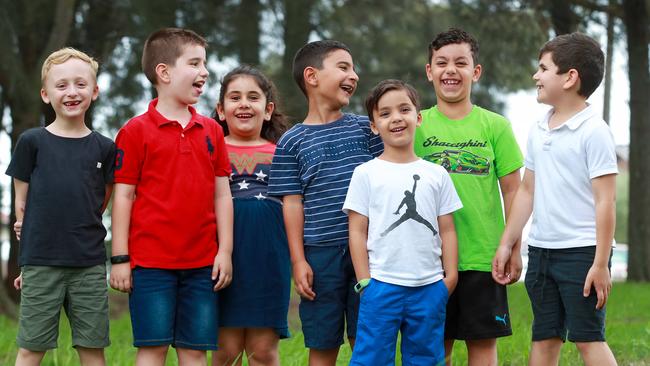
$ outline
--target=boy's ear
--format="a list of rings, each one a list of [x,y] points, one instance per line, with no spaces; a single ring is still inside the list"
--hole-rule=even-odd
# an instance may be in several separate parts
[[[273,102],[269,102],[266,104],[264,116],[264,121],[270,121],[271,118],[274,110],[275,108],[275,106]]]
[[[433,77],[431,69],[431,64],[427,63],[425,67],[425,70],[427,78],[428,81],[431,82],[433,81]]]
[[[579,88],[580,84],[580,80],[579,73],[576,69],[571,69],[566,73],[566,77],[565,81],[563,85],[563,89],[567,90],[575,87]]]
[[[422,116],[420,112],[418,110],[417,117],[416,126],[420,126],[422,123]]]
[[[318,84],[318,80],[317,75],[318,71],[315,67],[309,66],[303,70],[303,77],[305,85],[305,86],[309,85],[313,87],[317,86]]]
[[[42,101],[46,104],[50,104],[50,100],[45,89],[46,88],[41,88],[40,93]]]
[[[156,64],[155,71],[158,80],[164,83],[169,83],[170,79],[169,71],[169,67],[168,65],[163,63]]]
[[[370,126],[371,130],[375,135],[379,135],[379,132],[375,125],[375,124],[374,120],[370,122]]]
[[[479,64],[475,66],[473,71],[472,80],[474,82],[478,82],[482,73],[482,66],[483,65]]]
[[[98,98],[99,90],[99,88],[96,82],[93,89],[92,97],[91,100],[94,101]]]

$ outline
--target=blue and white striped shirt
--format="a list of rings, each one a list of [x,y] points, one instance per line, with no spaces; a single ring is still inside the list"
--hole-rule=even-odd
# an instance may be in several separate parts
[[[268,195],[281,196],[299,194],[303,196],[304,214],[304,246],[330,246],[348,243],[348,218],[342,210],[351,177],[355,167],[381,154],[383,147],[380,137],[371,132],[368,117],[345,113],[341,118],[333,122],[321,125],[306,125],[301,123],[294,126],[281,137],[277,145],[271,168],[268,191]]]

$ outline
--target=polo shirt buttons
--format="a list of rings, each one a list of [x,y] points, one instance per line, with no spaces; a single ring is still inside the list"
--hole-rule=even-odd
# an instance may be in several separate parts
[[[185,134],[183,133],[181,133],[181,137],[184,138],[185,136]]]

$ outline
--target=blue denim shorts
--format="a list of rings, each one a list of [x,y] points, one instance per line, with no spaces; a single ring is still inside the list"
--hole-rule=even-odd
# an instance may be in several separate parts
[[[129,303],[135,347],[171,345],[175,347],[198,350],[217,350],[218,316],[218,300],[217,293],[213,291],[214,284],[211,278],[212,267],[182,270],[172,270],[136,267],[132,272],[133,284],[133,290],[129,297]]]
[[[356,342],[350,365],[395,365],[395,352],[398,332],[401,332],[402,365],[445,365],[444,328],[448,290],[442,280],[424,286],[408,287],[386,283],[372,279],[368,286],[362,291]]]
[[[556,337],[573,342],[605,341],[605,307],[596,311],[597,296],[593,286],[588,297],[582,295],[587,274],[594,261],[596,246],[584,247],[561,249],[545,249],[533,247],[529,247],[528,258],[528,268],[525,279],[526,288],[530,299],[534,317],[532,328],[532,341],[539,341]]]
[[[312,269],[314,275],[312,288],[316,295],[314,300],[301,299],[299,310],[306,347],[316,349],[330,349],[337,348],[343,343],[344,329],[347,324],[347,338],[354,338],[356,333],[359,298],[353,289],[356,279],[347,243],[345,245],[321,247],[311,246],[305,246],[305,257]]]

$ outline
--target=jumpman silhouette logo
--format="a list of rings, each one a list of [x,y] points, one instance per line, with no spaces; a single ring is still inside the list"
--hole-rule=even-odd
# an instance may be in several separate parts
[[[416,208],[415,193],[417,182],[420,178],[418,174],[413,175],[414,183],[412,191],[408,191],[408,190],[404,192],[405,196],[401,202],[397,209],[393,214],[398,215],[402,206],[406,205],[406,210],[404,214],[386,230],[380,234],[382,238],[387,235],[391,231],[408,219],[412,219],[428,227],[432,231],[434,236],[438,233],[433,226],[425,219],[417,213]]]

